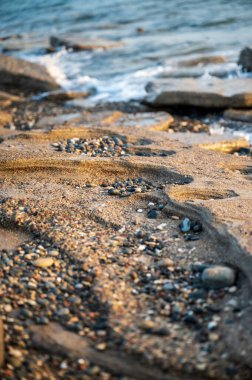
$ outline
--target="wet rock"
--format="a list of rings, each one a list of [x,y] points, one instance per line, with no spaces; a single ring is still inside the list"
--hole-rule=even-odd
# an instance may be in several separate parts
[[[204,285],[205,286],[210,289],[218,289],[231,286],[234,284],[236,275],[235,271],[231,268],[223,266],[213,266],[204,270],[202,274],[202,281]]]
[[[7,56],[0,54],[0,89],[6,91],[10,92],[15,94],[20,92],[28,95],[42,92],[46,92],[59,89],[59,86],[49,74],[44,67],[38,64],[32,63],[19,59],[13,57]]]
[[[225,111],[223,115],[225,119],[230,119],[232,120],[245,122],[252,123],[252,110],[246,110],[240,109],[242,110],[236,109],[229,109]]]
[[[206,78],[180,78],[173,78],[158,80],[151,86],[148,86],[148,91],[152,91],[153,94],[150,95],[145,99],[146,103],[155,107],[176,106],[190,106],[206,108],[227,108],[231,107],[236,108],[248,108],[252,106],[252,78],[243,78],[221,79],[213,77]]]
[[[252,48],[250,47],[245,47],[240,53],[238,61],[238,65],[239,65],[242,67],[243,71],[248,72],[252,72]]]
[[[50,44],[53,49],[64,47],[67,49],[70,49],[74,51],[91,51],[99,49],[105,50],[113,48],[117,48],[123,46],[120,43],[113,41],[102,39],[94,39],[96,40],[89,39],[82,37],[77,36],[63,37],[51,36],[50,39]]]
[[[59,91],[47,94],[47,95],[43,97],[43,99],[54,102],[55,103],[60,103],[76,99],[84,99],[95,93],[95,90],[88,90],[90,91],[83,92]]]
[[[179,66],[184,67],[188,67],[203,66],[211,64],[221,64],[226,62],[226,58],[223,56],[202,56],[204,57],[195,58],[197,59],[184,60],[180,62],[179,61]]]
[[[22,98],[18,96],[16,96],[4,91],[0,91],[0,106],[4,106],[4,107],[8,106],[12,103],[14,102],[18,102],[22,100]]]

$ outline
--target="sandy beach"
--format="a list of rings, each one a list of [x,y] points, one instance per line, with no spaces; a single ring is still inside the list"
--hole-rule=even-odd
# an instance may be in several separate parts
[[[159,79],[149,86],[146,98],[139,100],[82,104],[94,94],[82,91],[67,91],[60,86],[43,66],[5,54],[0,54],[0,311],[0,378],[4,380],[54,380],[58,379],[141,380],[147,379],[174,380],[250,380],[252,375],[251,360],[252,351],[251,304],[252,270],[252,177],[251,144],[244,134],[232,132],[237,130],[250,132],[251,124],[252,90],[250,77],[239,79],[211,79],[202,86],[199,78],[181,79]],[[67,41],[69,49],[91,49],[90,45]],[[223,130],[217,134],[216,124]]]

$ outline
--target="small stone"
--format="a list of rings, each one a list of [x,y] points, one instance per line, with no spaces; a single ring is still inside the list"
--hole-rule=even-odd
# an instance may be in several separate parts
[[[172,215],[171,218],[173,220],[179,220],[179,217],[175,215]]]
[[[167,223],[162,223],[156,227],[158,230],[162,231],[167,225]]]
[[[149,219],[156,219],[158,216],[158,212],[156,210],[152,209],[153,210],[148,211],[147,216]]]
[[[180,230],[184,233],[189,232],[191,228],[191,223],[190,219],[186,217],[186,218],[183,219],[179,226]]]
[[[217,322],[215,321],[210,321],[208,324],[208,330],[213,331],[211,330],[215,330],[218,326]]]
[[[205,286],[210,289],[218,289],[226,287],[231,286],[234,284],[235,280],[235,271],[231,268],[223,266],[213,266],[204,270],[202,274],[202,281]]]
[[[12,310],[12,306],[9,304],[8,304],[4,306],[4,310],[6,313],[10,313]]]
[[[202,371],[204,371],[205,370],[207,366],[206,363],[197,363],[196,366],[197,370]]]
[[[51,252],[50,250],[50,254],[52,257],[56,257],[59,256],[59,251],[57,250],[52,250]]]
[[[155,323],[153,321],[149,320],[146,320],[142,322],[140,326],[142,329],[147,331],[151,330],[155,328]]]
[[[76,296],[73,296],[69,298],[68,301],[76,305],[81,305],[82,303],[82,301],[80,297]]]
[[[143,190],[139,187],[138,187],[136,188],[135,189],[135,193],[141,193],[142,191]]]
[[[68,365],[66,361],[64,361],[60,364],[60,368],[63,369],[67,369],[68,367]]]
[[[137,209],[138,214],[139,213],[142,213],[143,211],[143,209]]]
[[[65,308],[62,308],[58,310],[57,313],[58,316],[65,316],[69,315],[70,312],[69,309]]]
[[[82,289],[83,288],[83,284],[79,283],[75,285],[75,288],[78,289]]]
[[[174,263],[171,259],[167,258],[163,258],[163,259],[157,262],[156,265],[159,268],[169,268],[174,267]]]
[[[101,342],[103,343],[100,343],[96,345],[96,349],[100,351],[104,351],[105,350],[107,346],[105,342]]]
[[[152,202],[149,202],[148,205],[149,209],[150,208],[154,206],[156,205]]]
[[[53,259],[49,257],[44,257],[46,258],[40,258],[34,261],[33,264],[35,266],[41,268],[47,268],[53,265],[54,261]]]
[[[109,189],[108,192],[109,195],[120,195],[120,190],[116,189]]]
[[[137,230],[135,235],[137,239],[138,238],[139,239],[143,237],[144,236],[144,232],[143,231],[139,229],[140,230]]]
[[[14,357],[18,358],[22,358],[23,356],[22,352],[20,350],[12,348],[11,346],[9,349],[9,354]]]
[[[227,305],[233,308],[237,308],[238,307],[238,303],[237,300],[233,299],[230,299],[227,303]]]
[[[139,251],[144,251],[146,249],[146,245],[142,244],[143,245],[139,245],[138,248]]]
[[[231,295],[232,294],[236,292],[237,291],[237,287],[235,286],[233,286],[229,288],[228,291]]]
[[[219,340],[220,338],[219,334],[215,333],[210,333],[209,336],[209,340],[213,342],[215,342]]]
[[[163,285],[163,290],[166,291],[174,291],[176,289],[173,283],[172,282],[168,282]]]

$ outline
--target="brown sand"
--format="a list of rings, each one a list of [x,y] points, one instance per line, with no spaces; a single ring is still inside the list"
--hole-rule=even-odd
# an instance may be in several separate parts
[[[128,114],[108,112],[83,113],[77,118],[57,123],[40,122],[40,129],[9,134],[7,129],[3,135],[4,140],[0,146],[1,202],[0,215],[1,221],[27,229],[35,234],[30,243],[13,252],[14,268],[22,268],[21,278],[28,277],[31,290],[20,289],[18,296],[10,291],[5,297],[11,299],[12,311],[3,306],[4,322],[8,326],[6,342],[10,345],[7,357],[9,376],[14,379],[18,370],[27,379],[36,372],[47,378],[88,378],[112,379],[119,374],[142,379],[145,367],[157,374],[157,378],[230,379],[250,379],[252,372],[250,360],[252,351],[250,291],[252,284],[252,246],[251,223],[252,207],[251,158],[233,156],[199,147],[197,141],[180,141],[180,135],[167,133],[171,120],[167,114]],[[46,345],[43,340],[48,329],[40,326],[35,347],[52,354],[46,357],[26,344],[25,335],[41,316],[70,328],[75,322],[80,324],[75,333],[81,337],[80,345],[100,352],[96,363],[81,367],[70,345],[62,343],[62,350],[54,349],[59,337],[56,329],[51,331]],[[204,302],[190,301],[190,295],[193,291],[190,281],[196,281],[190,265],[198,262],[221,263],[236,268],[238,278],[235,290],[225,289],[218,292],[209,291]],[[62,142],[68,138],[98,138],[105,135],[116,136],[128,144],[125,157],[90,157],[77,153],[58,152],[52,144]],[[104,182],[125,181],[133,176],[153,183],[149,192],[136,193],[129,197],[109,196],[106,188],[100,187]],[[203,230],[198,241],[186,241],[178,228],[178,223],[185,216],[202,222]],[[60,253],[51,269],[34,269],[29,254],[48,256],[55,250]],[[156,238],[150,242],[162,241],[162,247],[155,250],[149,242],[141,243],[135,236],[139,229]],[[119,367],[115,371],[113,362],[103,365],[107,351],[120,354]],[[149,202],[164,206],[155,220],[147,218]],[[163,287],[169,278],[179,289],[173,294],[165,294]],[[132,371],[126,371],[121,363],[130,357],[139,362]],[[43,277],[57,285],[58,293],[45,290]],[[69,300],[70,295],[83,297],[81,306],[72,307]],[[186,322],[186,317],[197,307],[201,309],[194,322]],[[37,299],[50,299],[46,310],[40,307]],[[27,318],[20,316],[20,298],[24,302]],[[93,318],[100,323],[105,316],[105,327],[94,328]],[[32,363],[37,363],[38,357],[47,365],[34,368]],[[68,366],[62,365],[61,352],[68,357]],[[95,372],[94,365],[103,367],[108,372]],[[218,324],[214,331],[209,330],[208,325],[214,321]],[[5,265],[2,270],[6,284],[8,272]],[[95,362],[95,355],[86,357],[83,350],[84,359]],[[171,259],[171,264],[159,264],[166,259]],[[60,277],[64,279],[62,287],[56,280]],[[84,293],[78,283],[88,286]],[[12,338],[15,330],[20,339]],[[222,148],[221,142],[217,140],[218,150]],[[35,300],[35,304],[27,303],[27,299]],[[18,350],[22,359],[14,352],[14,348]],[[58,313],[63,308],[69,310]]]

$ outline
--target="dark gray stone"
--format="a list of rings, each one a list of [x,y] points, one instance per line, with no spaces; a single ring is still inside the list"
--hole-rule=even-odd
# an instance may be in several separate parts
[[[239,56],[238,65],[240,65],[242,67],[243,71],[248,72],[252,72],[252,48],[250,47],[246,47],[241,51]]]
[[[205,286],[210,289],[218,289],[231,286],[234,284],[236,275],[235,271],[232,268],[224,266],[216,266],[218,265],[207,268],[203,271],[202,276],[202,281]]]

